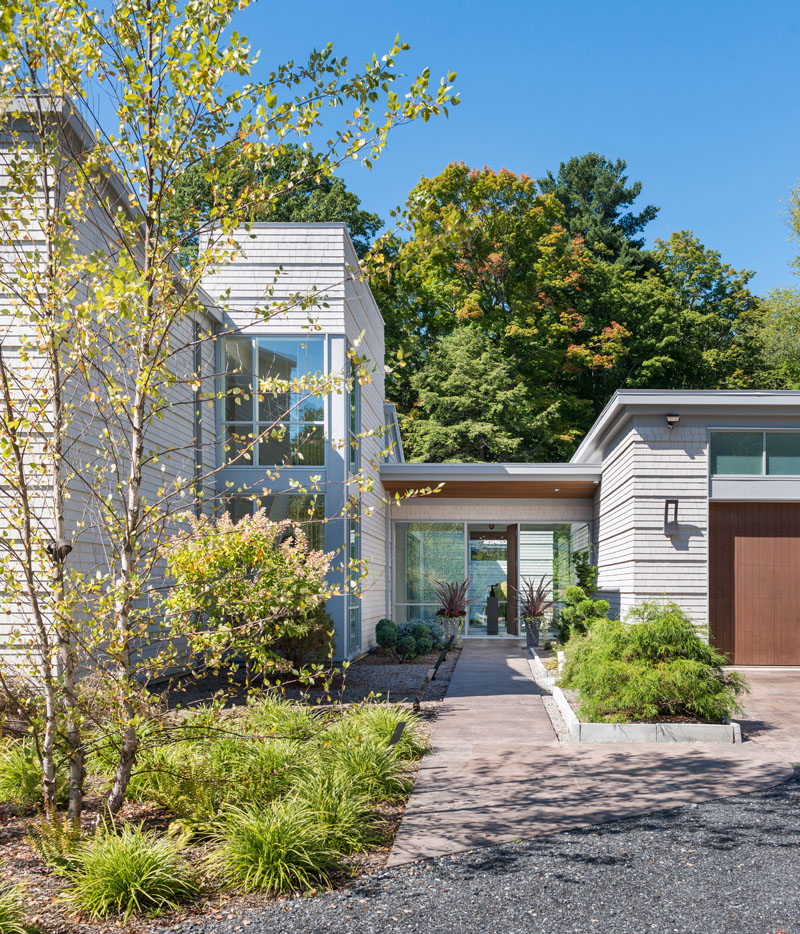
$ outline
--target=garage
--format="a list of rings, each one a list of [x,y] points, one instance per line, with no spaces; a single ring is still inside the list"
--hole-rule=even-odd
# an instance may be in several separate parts
[[[709,589],[710,635],[712,643],[738,665],[800,665],[800,503],[740,502],[711,502],[709,521]]]

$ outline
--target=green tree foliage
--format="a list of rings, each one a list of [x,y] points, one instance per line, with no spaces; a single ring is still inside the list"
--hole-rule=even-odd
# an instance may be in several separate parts
[[[594,152],[561,163],[556,176],[550,171],[538,181],[541,191],[555,196],[563,206],[565,225],[571,236],[582,237],[588,249],[599,258],[634,268],[641,268],[647,264],[647,253],[643,251],[644,244],[643,229],[657,216],[659,208],[648,204],[640,213],[634,213],[632,207],[642,190],[642,183],[637,181],[629,185],[626,173],[627,163],[619,158],[614,162]]]
[[[417,460],[554,460],[567,457],[614,392],[622,388],[753,388],[782,385],[780,368],[771,362],[764,345],[765,304],[748,289],[752,272],[735,270],[689,231],[678,232],[645,253],[641,233],[656,211],[651,205],[636,214],[631,207],[642,186],[627,181],[624,164],[591,154],[563,164],[558,174],[544,179],[545,193],[528,176],[452,164],[434,179],[423,179],[408,197],[406,222],[411,238],[387,235],[376,250],[371,283],[387,324],[388,392],[401,414],[409,458]]]
[[[764,340],[768,362],[771,366],[775,367],[787,388],[800,389],[800,284],[784,288],[779,288],[772,291],[766,297],[766,316]],[[800,245],[800,184],[790,193],[788,222],[793,240]],[[796,276],[800,276],[800,253],[789,264]]]
[[[418,398],[409,414],[402,418],[404,444],[415,461],[509,461],[521,459],[522,452],[531,449],[532,444],[526,444],[531,427],[527,416],[530,400],[513,365],[489,336],[476,327],[459,327],[451,334],[445,335],[435,346],[426,366],[412,375],[411,386]]]
[[[178,181],[167,206],[166,217],[179,237],[186,236],[186,254],[197,254],[197,232],[211,216],[224,212],[226,202],[234,205],[248,188],[259,194],[248,201],[246,217],[251,222],[342,222],[346,224],[359,256],[365,255],[373,238],[384,222],[377,215],[363,210],[358,196],[347,188],[343,180],[332,174],[335,167],[323,155],[314,153],[294,144],[264,145],[249,154],[247,161],[240,159],[240,145],[235,141],[208,153],[202,160],[188,167]]]

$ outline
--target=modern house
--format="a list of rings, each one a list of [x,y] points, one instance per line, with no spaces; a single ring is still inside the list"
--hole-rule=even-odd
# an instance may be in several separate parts
[[[352,394],[332,395],[312,414],[317,445],[306,445],[304,461],[291,449],[259,453],[256,463],[221,470],[217,491],[237,490],[230,503],[236,514],[253,506],[278,460],[283,460],[279,492],[266,503],[275,516],[291,515],[292,486],[318,476],[320,509],[326,514],[325,546],[342,554],[337,573],[343,576],[346,557],[363,557],[369,570],[360,595],[331,600],[340,657],[353,657],[373,644],[375,623],[384,615],[403,622],[436,613],[435,581],[470,578],[473,607],[465,628],[466,637],[496,634],[484,605],[493,587],[501,602],[497,637],[519,636],[514,590],[523,578],[552,578],[557,598],[572,578],[572,554],[589,549],[599,572],[599,590],[619,615],[644,600],[675,600],[736,664],[800,665],[800,391],[620,391],[610,401],[567,464],[422,464],[405,462],[392,407],[384,404],[382,319],[366,284],[356,275],[357,259],[345,227],[336,224],[256,225],[243,255],[202,284],[212,297],[226,293],[237,336],[223,341],[220,371],[242,372],[242,361],[258,358],[281,372],[344,369],[348,344],[375,363],[374,378]],[[324,298],[310,330],[307,312],[288,313],[262,331],[247,315],[281,267],[276,301],[296,291],[311,290]],[[361,496],[360,517],[338,520],[350,478],[360,468],[373,486]],[[221,437],[239,417],[223,401],[218,417]],[[248,410],[244,419],[252,432],[258,429],[257,417]],[[309,427],[291,424],[289,438]],[[437,492],[413,495],[425,487]]]
[[[159,500],[161,488],[193,476],[206,508],[227,509],[236,517],[262,507],[273,517],[306,522],[312,544],[336,553],[332,574],[340,594],[329,601],[340,659],[356,657],[372,645],[378,619],[414,620],[436,612],[435,582],[470,579],[472,604],[465,636],[519,637],[515,591],[523,579],[550,578],[557,599],[571,580],[573,554],[588,551],[599,570],[599,589],[620,615],[644,599],[675,599],[706,634],[738,664],[800,664],[800,392],[617,392],[567,464],[406,464],[394,409],[385,398],[383,320],[363,277],[348,232],[342,224],[258,224],[238,235],[240,249],[205,276],[193,320],[182,321],[173,404],[154,425],[146,443],[169,457],[149,456],[142,487],[150,500]],[[107,559],[108,535],[95,520],[80,467],[98,457],[91,394],[79,383],[64,457],[75,467],[64,517],[71,569],[90,577]],[[11,227],[4,235],[2,341],[10,360],[20,358],[14,287],[14,259],[30,250],[31,238]],[[291,392],[259,398],[257,387],[264,378],[300,379],[313,374],[347,374],[355,352],[361,361],[361,377],[320,397]],[[87,250],[115,252],[110,212],[131,209],[118,179],[104,208],[86,210],[76,235]],[[65,141],[79,153],[93,142],[87,127],[67,108],[63,116]],[[24,611],[8,602],[0,617],[0,634],[13,632]],[[44,482],[37,487],[45,532],[53,494]],[[367,577],[353,590],[351,564],[359,557],[367,563]],[[9,516],[13,479],[0,492],[0,513]],[[102,334],[112,359],[118,334],[110,327]],[[281,310],[266,320],[254,310],[267,303]],[[276,419],[286,428],[281,437],[263,434]],[[213,338],[192,350],[199,329]],[[498,616],[486,607],[490,593],[498,597]]]

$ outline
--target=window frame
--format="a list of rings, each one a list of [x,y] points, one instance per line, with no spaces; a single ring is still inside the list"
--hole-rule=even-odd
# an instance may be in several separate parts
[[[324,377],[329,371],[328,359],[329,353],[326,339],[323,335],[271,334],[236,334],[221,334],[218,346],[218,369],[220,384],[220,397],[218,403],[218,419],[219,467],[227,469],[280,469],[325,470],[328,465],[328,395],[324,396],[319,400],[322,407],[321,418],[310,421],[302,421],[295,418],[282,419],[275,424],[285,426],[285,432],[282,440],[265,437],[259,441],[253,440],[250,460],[231,462],[225,446],[231,447],[233,442],[228,439],[229,429],[245,437],[251,434],[253,439],[260,438],[261,433],[269,423],[260,421],[258,384],[260,379],[259,368],[259,344],[263,341],[271,344],[290,343],[306,345],[306,355],[310,353],[312,344],[318,345],[322,358],[322,370],[304,370],[298,378],[319,373]],[[245,341],[250,344],[252,357],[251,388],[251,420],[230,420],[226,418],[226,390],[227,372],[225,358],[225,345],[228,340]],[[322,450],[322,456],[319,464],[297,459],[291,448],[291,439],[295,433],[309,428],[320,429]],[[261,461],[261,446],[270,443],[287,444],[288,455],[286,460],[279,463]],[[297,448],[302,452],[303,444]]]
[[[800,428],[780,428],[724,427],[708,427],[708,449],[707,454],[709,479],[718,481],[735,480],[785,480],[800,479],[800,470],[795,473],[768,473],[767,444],[767,435],[793,434],[800,435]],[[718,434],[761,434],[761,473],[714,473],[712,467],[712,453],[713,435]]]

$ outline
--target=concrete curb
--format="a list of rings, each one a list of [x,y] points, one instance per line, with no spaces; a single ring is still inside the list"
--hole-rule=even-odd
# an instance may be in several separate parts
[[[532,656],[531,665],[534,675],[545,682],[569,730],[572,741],[579,742],[675,743],[701,743],[742,744],[741,725],[734,721],[721,724],[687,723],[585,723],[580,721],[568,701],[562,690],[549,675],[535,651],[531,648]]]

